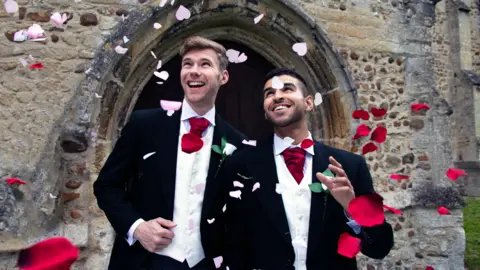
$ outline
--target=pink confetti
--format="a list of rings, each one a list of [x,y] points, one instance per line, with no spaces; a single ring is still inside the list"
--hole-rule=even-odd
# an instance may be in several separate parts
[[[174,111],[176,111],[180,109],[182,105],[182,102],[170,101],[165,100],[161,100],[160,102],[161,108],[167,111],[167,115],[169,116],[173,115]]]
[[[221,256],[219,256],[213,259],[214,261],[214,262],[216,269],[220,268],[220,266],[221,266],[223,262],[223,257]]]

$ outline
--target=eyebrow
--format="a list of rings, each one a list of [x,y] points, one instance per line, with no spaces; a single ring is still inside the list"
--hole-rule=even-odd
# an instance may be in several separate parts
[[[284,83],[284,87],[289,86],[294,86],[292,87],[296,88],[295,84],[291,83]],[[264,89],[263,93],[264,91],[264,93],[273,89],[272,87],[267,87],[269,88]]]
[[[198,60],[201,61],[207,61],[213,63],[211,62],[213,61],[208,58],[202,58]],[[182,61],[182,62],[189,61],[194,61],[190,58],[184,58]]]

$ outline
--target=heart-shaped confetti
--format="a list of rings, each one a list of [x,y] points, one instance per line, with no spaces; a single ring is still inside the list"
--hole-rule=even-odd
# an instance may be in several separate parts
[[[370,110],[373,116],[374,115],[376,117],[382,117],[386,114],[387,110],[382,108],[378,108],[372,107]]]
[[[228,49],[226,52],[227,57],[230,63],[241,63],[246,61],[248,57],[245,54],[233,49]]]
[[[120,46],[116,46],[115,48],[115,52],[119,53],[117,54],[122,54],[122,55],[126,53],[128,50],[128,48],[124,48]]]
[[[157,77],[163,80],[167,80],[169,77],[169,73],[167,71],[163,71],[159,72],[155,71],[154,74]]]
[[[14,13],[18,12],[19,8],[17,2],[16,2],[12,0],[6,0],[4,4],[5,10],[8,13]]]
[[[253,185],[252,192],[253,192],[258,189],[260,188],[260,184],[261,183],[257,182]]]
[[[320,93],[316,93],[314,99],[314,105],[316,106],[320,105],[323,101],[322,96]]]
[[[234,187],[238,187],[243,188],[244,186],[241,182],[237,181],[233,181],[233,185]]]
[[[274,76],[272,79],[272,85],[271,83],[272,88],[277,89],[282,89],[284,86],[284,84],[278,76]]]
[[[426,104],[413,104],[412,103],[411,108],[413,111],[428,110],[430,109],[430,106]]]
[[[362,155],[364,155],[371,152],[375,152],[378,149],[377,144],[376,146],[373,142],[369,142],[363,146],[362,149]]]
[[[215,218],[211,218],[213,219],[207,219],[208,224],[212,224],[215,220]]]
[[[155,28],[153,29],[159,29],[163,26],[162,25],[158,23],[154,23],[153,27]]]
[[[257,24],[264,16],[264,14],[262,14],[258,15],[258,16],[254,18],[254,24]]]
[[[293,51],[297,53],[299,56],[303,56],[306,55],[307,51],[307,44],[304,42],[300,43],[295,43],[292,47]]]
[[[184,20],[189,19],[191,15],[191,13],[187,8],[182,5],[180,5],[176,13],[176,16],[177,20],[181,21]]]
[[[397,180],[401,181],[400,180],[408,179],[411,177],[407,175],[395,174],[393,174],[389,177],[392,179]]]
[[[226,203],[222,208],[222,212],[225,212],[227,208],[227,207]]]
[[[235,191],[231,191],[230,190],[229,195],[233,198],[241,199],[241,190],[237,190]]]

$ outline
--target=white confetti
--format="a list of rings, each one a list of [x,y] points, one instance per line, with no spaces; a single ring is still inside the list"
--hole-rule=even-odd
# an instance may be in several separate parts
[[[300,56],[304,56],[307,52],[307,46],[305,42],[301,43],[295,43],[292,47],[293,51],[297,53]]]
[[[124,48],[120,46],[116,46],[115,49],[115,51],[119,54],[125,54],[128,50],[128,48]]]
[[[154,23],[153,27],[156,29],[160,29],[162,26],[162,25],[158,23]]]
[[[253,192],[259,188],[260,188],[260,183],[258,182],[256,182],[253,187],[252,189],[252,193]]]
[[[61,14],[57,12],[55,13],[53,13],[50,18],[50,21],[60,26],[64,24],[65,21],[67,21],[67,14],[65,13]]]
[[[245,54],[233,49],[228,49],[226,52],[229,62],[234,63],[240,63],[245,62],[248,58]]]
[[[233,185],[234,187],[238,187],[243,188],[244,186],[241,182],[237,181],[233,181]]]
[[[151,55],[156,59],[157,59],[157,57],[153,51],[150,51]]]
[[[164,7],[165,5],[168,1],[169,0],[161,0],[160,4],[159,5],[160,7]]]
[[[221,256],[219,256],[213,259],[214,261],[215,266],[217,269],[221,267],[219,266],[221,266],[223,262],[223,257]]]
[[[316,93],[315,96],[314,101],[314,105],[317,106],[321,104],[323,100],[322,97],[323,96],[319,93]]]
[[[12,0],[6,0],[4,4],[5,10],[8,13],[14,13],[18,12],[19,8],[17,2],[16,2]]]
[[[157,64],[156,70],[160,69],[162,65],[162,61],[160,59]]]
[[[262,14],[258,15],[255,19],[254,17],[254,23],[257,24],[264,16],[263,12]]]
[[[169,76],[168,72],[167,71],[163,71],[159,72],[155,71],[154,74],[157,77],[163,80],[167,80]]]
[[[244,139],[242,142],[243,144],[252,146],[256,146],[256,140],[248,140],[248,141]]]
[[[157,152],[152,152],[150,153],[149,153],[143,156],[143,158],[144,160],[156,153]]]
[[[125,17],[123,13],[122,15],[122,21],[124,22],[125,21]]]
[[[225,204],[222,209],[223,212],[225,212],[227,208],[227,205]]]
[[[162,85],[164,83],[160,81],[155,83],[158,83],[156,84]]]
[[[55,199],[58,197],[56,196],[55,196],[50,193],[49,194],[50,198]]]
[[[213,219],[207,219],[208,224],[212,224],[215,220],[215,218],[211,218]]]
[[[239,190],[235,190],[237,191],[231,191],[230,190],[229,195],[234,198],[241,199],[241,191]]]
[[[191,13],[187,8],[182,5],[180,5],[176,13],[176,16],[177,20],[181,21],[187,19],[189,19],[191,15]]]
[[[172,0],[171,3],[172,7],[175,3],[175,0]]]
[[[24,67],[28,66],[28,62],[24,59],[23,58],[19,58],[20,63],[24,66],[22,67]]]
[[[272,88],[277,89],[282,89],[284,86],[284,84],[278,76],[274,76],[272,79],[272,85],[271,83]]]
[[[85,72],[85,74],[89,74],[91,72],[92,68],[88,68]]]
[[[123,36],[123,39],[124,43],[128,43],[129,41],[129,39],[125,36]]]
[[[95,92],[95,97],[98,98],[102,98],[102,96],[96,93]]]

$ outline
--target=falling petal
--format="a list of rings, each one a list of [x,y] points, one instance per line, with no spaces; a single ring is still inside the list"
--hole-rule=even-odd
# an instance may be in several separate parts
[[[95,93],[95,97],[98,98],[102,98],[102,96],[97,94],[98,93]]]
[[[204,191],[206,184],[204,183],[199,183],[201,184],[197,184],[195,187],[195,190],[197,194],[199,194],[203,191]]]
[[[242,63],[246,61],[248,57],[243,53],[241,53],[237,59],[236,58],[235,63]]]
[[[384,208],[390,211],[395,214],[399,215],[403,215],[403,213],[399,210],[389,206],[385,205],[383,205]]]
[[[229,62],[234,63],[235,63],[238,58],[240,54],[240,52],[236,50],[232,49],[228,49],[226,52],[226,54],[228,58]]]
[[[446,208],[442,206],[437,209],[439,210],[437,210],[440,215],[450,215],[450,211]]]
[[[229,195],[234,198],[241,199],[241,190],[235,190],[237,191],[233,191],[229,192]]]
[[[44,37],[44,31],[41,27],[41,26],[37,24],[34,24],[28,28],[27,31],[27,35],[29,39],[35,39],[39,38]]]
[[[169,110],[177,111],[178,110],[181,108],[182,102],[172,101],[162,100],[161,99],[160,104],[162,108],[163,109],[168,111]]]
[[[153,51],[150,51],[151,55],[156,59],[157,59],[157,57]]]
[[[215,218],[211,218],[213,219],[207,219],[208,224],[212,224],[215,220]]]
[[[284,86],[284,84],[278,76],[274,76],[272,79],[272,88],[277,89],[282,89]]]
[[[358,119],[369,120],[369,113],[367,111],[363,110],[356,110],[352,113],[352,117],[355,119]]]
[[[25,59],[21,58],[19,58],[19,60],[23,67],[25,67],[29,64],[28,63]]]
[[[446,173],[447,177],[454,181],[455,181],[461,176],[468,176],[468,174],[463,170],[459,169],[449,168]]]
[[[153,29],[159,29],[163,26],[162,25],[158,23],[154,23],[153,27],[155,28]]]
[[[260,184],[261,183],[257,182],[253,185],[252,192],[253,192],[259,188],[260,188]]]
[[[154,75],[157,77],[163,80],[167,80],[169,76],[168,72],[166,71],[156,72],[155,70]]]
[[[360,124],[357,128],[354,137],[353,136],[352,140],[355,140],[368,135],[370,133],[370,129],[367,125],[363,124]]]
[[[49,195],[51,199],[55,199],[58,197],[56,196],[55,196],[50,193],[49,194]]]
[[[156,84],[162,85],[164,83],[160,81],[155,83],[158,83]]]
[[[187,19],[189,19],[191,15],[191,13],[187,8],[182,5],[180,5],[176,13],[176,16],[177,20],[181,21]]]
[[[386,114],[387,110],[382,108],[378,108],[372,107],[370,110],[373,116],[374,115],[376,117],[382,117]]]
[[[221,266],[223,262],[223,257],[221,256],[219,256],[213,259],[214,261],[214,262],[216,269],[220,268],[220,266]]]
[[[18,12],[19,8],[17,2],[16,2],[12,0],[6,0],[4,4],[5,9],[6,13],[14,13]]]
[[[360,226],[370,227],[384,223],[383,199],[379,194],[375,193],[371,193],[356,197],[349,203],[347,211],[350,215]]]
[[[162,65],[162,61],[160,59],[157,64],[156,70],[160,69]]]
[[[29,59],[32,61],[36,62],[37,60],[31,55],[29,55]]]
[[[85,74],[89,74],[91,72],[92,68],[88,68],[85,72]]]
[[[359,238],[351,236],[351,235],[345,232],[340,235],[340,237],[338,242],[338,246],[337,253],[341,255],[349,258],[353,258],[360,252],[361,248],[361,241]]]
[[[175,111],[173,110],[168,110],[167,112],[167,116],[172,116]]]
[[[122,54],[122,55],[126,53],[128,50],[128,48],[124,48],[120,46],[116,46],[115,49],[115,50],[118,54]]]
[[[143,156],[143,158],[144,160],[148,158],[157,152],[152,152],[150,153],[149,153]]]
[[[307,46],[305,42],[301,43],[295,43],[292,47],[293,51],[297,53],[300,56],[304,56],[307,52]]]
[[[15,184],[22,185],[28,184],[26,182],[21,180],[17,178],[7,178],[6,180],[7,184],[11,185]]]
[[[243,188],[244,186],[241,182],[237,181],[233,181],[233,185],[234,187],[238,187]]]
[[[411,177],[407,175],[393,174],[389,177],[392,179],[397,180],[401,181],[400,180],[408,179]]]
[[[373,132],[372,131],[371,137],[370,139],[378,143],[382,143],[386,141],[387,130],[385,127],[381,126],[377,126]]]
[[[369,142],[363,146],[362,151],[362,155],[364,155],[368,153],[376,151],[378,148],[373,142]]]
[[[320,93],[316,93],[315,96],[314,101],[314,105],[316,106],[320,105],[323,101],[322,96]]]
[[[123,41],[124,43],[128,43],[129,41],[130,40],[126,37],[128,36],[123,36]]]
[[[430,109],[430,106],[426,104],[413,104],[412,103],[411,108],[413,111],[428,110]]]
[[[254,24],[257,24],[264,16],[263,12],[262,14],[258,15],[255,19],[254,17]]]
[[[164,7],[165,5],[168,1],[169,0],[161,0],[160,4],[159,5],[160,7]]]
[[[175,3],[175,0],[172,0],[171,3],[172,7]]]
[[[31,65],[28,67],[31,69],[40,69],[44,67],[43,63],[36,63]]]
[[[64,23],[67,19],[67,16],[65,12],[63,15],[57,12],[55,14],[54,12],[50,18],[50,21],[60,26],[64,24]]]
[[[225,204],[222,209],[222,212],[225,212],[227,208],[227,205]]]
[[[20,269],[70,269],[70,266],[76,261],[79,256],[79,249],[72,244],[69,239],[62,237],[56,237],[48,239],[39,242],[23,250],[21,250],[18,256],[17,265]]]
[[[256,140],[248,140],[248,141],[244,139],[242,142],[243,144],[252,146],[256,146]]]

